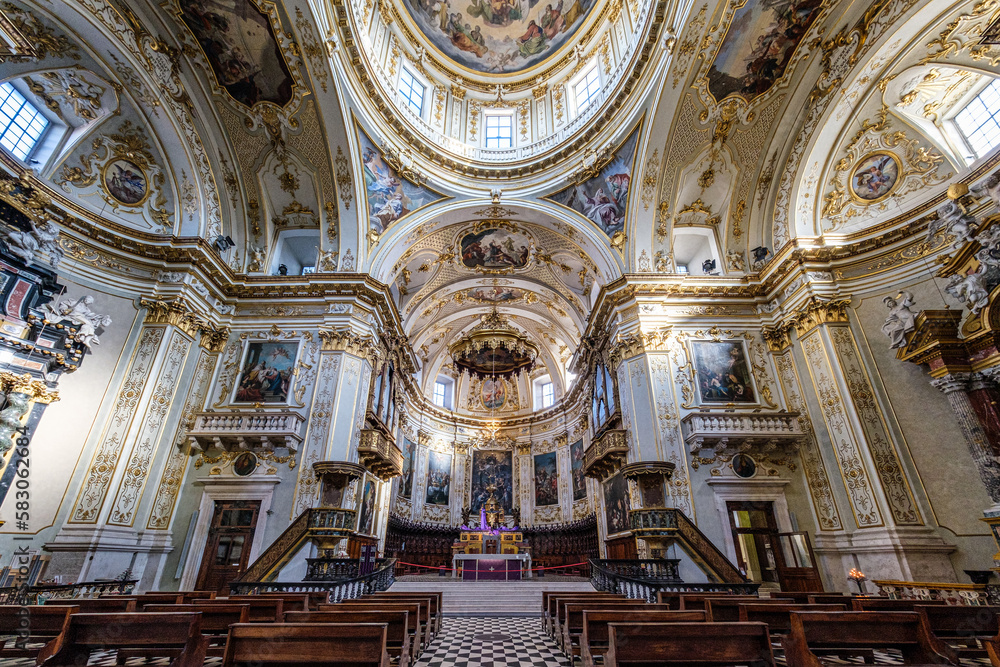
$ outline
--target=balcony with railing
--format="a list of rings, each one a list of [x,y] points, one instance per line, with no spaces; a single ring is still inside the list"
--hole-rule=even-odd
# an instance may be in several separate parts
[[[583,472],[585,476],[591,477],[602,480],[611,475],[625,463],[629,450],[626,430],[620,429],[607,429],[593,441],[584,454]]]
[[[212,412],[200,413],[196,415],[194,425],[187,435],[189,441],[194,451],[202,452],[212,448],[224,449],[230,451],[241,449],[258,449],[270,450],[276,447],[284,447],[295,453],[303,440],[302,429],[305,420],[299,413],[291,411],[277,411],[275,412],[234,412],[230,413]]]
[[[384,482],[402,474],[403,458],[402,453],[395,443],[380,430],[376,429],[366,429],[361,431],[358,448],[359,462]]]
[[[792,412],[743,413],[702,411],[688,414],[681,421],[685,442],[693,454],[704,448],[736,448],[746,444],[797,445],[806,437],[799,420],[799,414]]]

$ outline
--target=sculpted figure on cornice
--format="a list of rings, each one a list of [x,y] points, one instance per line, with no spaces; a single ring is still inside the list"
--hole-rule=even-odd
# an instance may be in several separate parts
[[[94,312],[90,307],[94,302],[94,297],[89,294],[79,298],[69,298],[59,301],[58,305],[45,304],[42,308],[45,318],[51,322],[69,321],[77,326],[77,333],[75,339],[89,348],[99,343],[98,330],[110,325],[112,321],[108,315],[104,315]]]

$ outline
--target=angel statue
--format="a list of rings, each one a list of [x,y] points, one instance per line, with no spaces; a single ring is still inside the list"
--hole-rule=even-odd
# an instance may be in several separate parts
[[[64,299],[55,307],[48,303],[42,307],[45,318],[51,322],[59,322],[67,320],[78,326],[76,340],[89,348],[100,343],[96,332],[99,328],[108,326],[113,322],[109,316],[96,313],[89,307],[94,303],[94,296],[87,295],[78,299]]]
[[[27,264],[32,264],[37,253],[42,252],[48,253],[49,265],[54,269],[65,254],[58,243],[59,229],[52,221],[47,221],[37,225],[32,224],[32,228],[28,232],[17,230],[9,231],[4,234],[3,239],[11,253],[22,260]]]
[[[905,335],[915,329],[915,314],[909,308],[914,305],[913,294],[907,291],[901,291],[896,297],[888,296],[884,297],[883,303],[889,308],[889,312],[884,323],[881,328],[882,332],[890,339],[890,350],[905,346],[906,342]]]
[[[951,296],[966,303],[975,315],[988,304],[989,294],[985,287],[981,273],[971,273],[966,275],[956,274],[952,276],[950,282],[946,285],[945,290]]]

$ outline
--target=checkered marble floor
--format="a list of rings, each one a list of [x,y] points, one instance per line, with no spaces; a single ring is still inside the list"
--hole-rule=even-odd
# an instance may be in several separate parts
[[[544,634],[539,617],[444,617],[441,631],[416,663],[414,667],[497,667],[517,665],[527,667],[570,667],[571,663],[548,636]]]

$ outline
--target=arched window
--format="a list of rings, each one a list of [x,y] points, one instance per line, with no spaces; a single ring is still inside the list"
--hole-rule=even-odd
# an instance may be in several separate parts
[[[26,161],[38,143],[49,124],[48,119],[30,102],[8,82],[0,84],[0,123],[4,124],[0,137],[0,145],[21,161]]]

